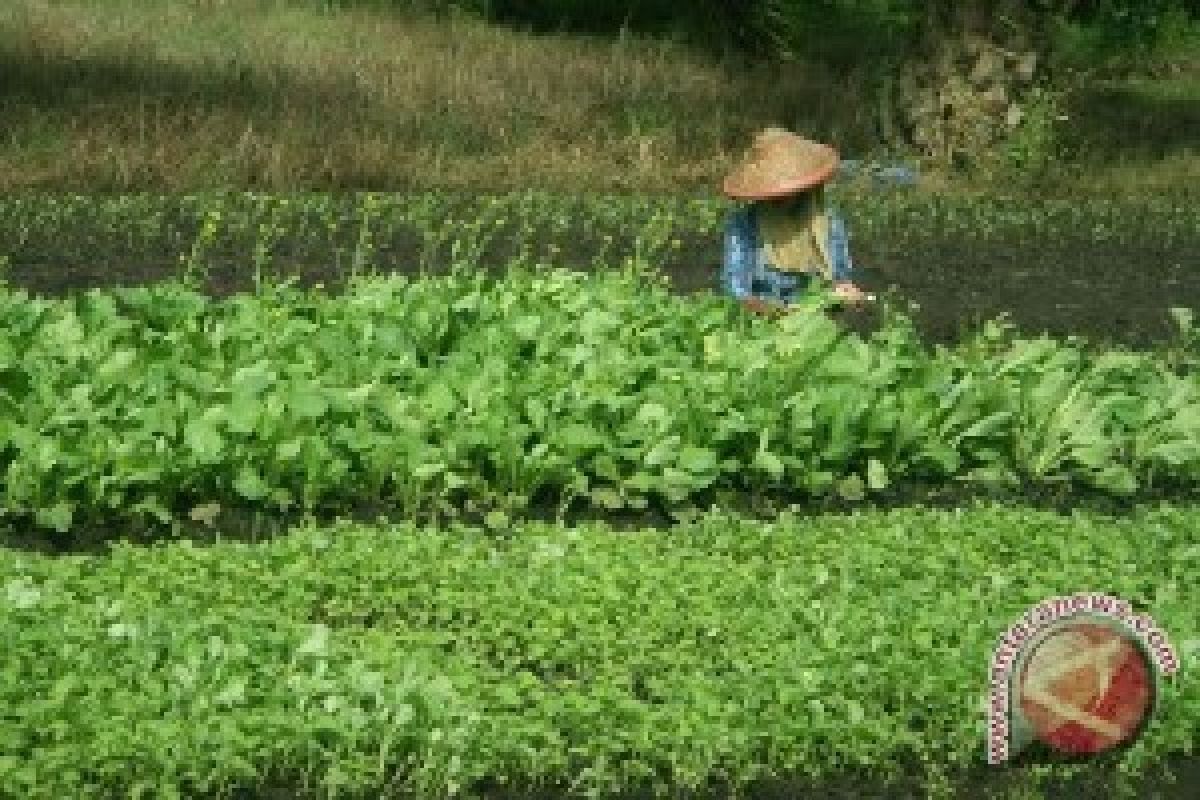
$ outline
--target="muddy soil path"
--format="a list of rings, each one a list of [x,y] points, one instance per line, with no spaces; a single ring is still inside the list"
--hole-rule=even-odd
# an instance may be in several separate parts
[[[1200,307],[1200,234],[1194,241],[1164,244],[1147,231],[1131,243],[1114,246],[1084,238],[1047,241],[1028,239],[985,241],[950,238],[910,238],[904,241],[858,238],[852,244],[861,286],[877,294],[893,288],[900,297],[917,304],[914,320],[929,342],[949,344],[980,322],[1006,313],[1022,332],[1058,336],[1079,335],[1096,342],[1145,349],[1171,339],[1176,331],[1167,310],[1173,306]],[[668,264],[665,269],[680,290],[703,290],[712,277],[704,272]],[[854,327],[870,327],[869,322],[861,319]]]

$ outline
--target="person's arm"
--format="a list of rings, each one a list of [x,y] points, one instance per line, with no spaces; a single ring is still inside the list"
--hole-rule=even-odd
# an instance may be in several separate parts
[[[830,254],[832,262],[833,278],[835,285],[852,283],[854,275],[854,266],[849,247],[849,241],[845,223],[842,217],[836,213],[830,213]]]
[[[866,294],[854,283],[855,269],[849,246],[849,238],[846,225],[842,217],[835,212],[830,214],[829,250],[832,263],[833,280],[835,293],[857,305],[865,300],[873,300],[873,295]]]
[[[753,294],[752,289],[752,274],[755,258],[753,233],[749,216],[745,209],[733,212],[725,224],[724,253],[722,272],[722,284],[725,291],[734,298],[745,308],[756,314],[765,315],[777,313],[779,309],[775,305]]]

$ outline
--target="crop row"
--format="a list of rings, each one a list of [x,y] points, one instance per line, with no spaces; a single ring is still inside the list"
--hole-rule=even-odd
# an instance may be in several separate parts
[[[723,492],[785,493],[857,499],[907,480],[1000,486],[1045,485],[1083,486],[1126,495],[1148,487],[1194,487],[1200,476],[1200,385],[1188,312],[1177,312],[1186,334],[1171,357],[1125,352],[1092,353],[1070,340],[1018,339],[999,321],[955,349],[927,350],[904,315],[893,311],[884,329],[865,340],[820,313],[799,313],[774,324],[743,316],[722,297],[673,297],[659,281],[631,270],[594,275],[546,270],[490,280],[471,270],[415,282],[398,277],[359,280],[346,295],[333,296],[272,284],[261,292],[215,301],[178,283],[85,294],[62,300],[36,299],[16,290],[0,292],[0,473],[5,514],[64,532],[87,520],[171,522],[200,504],[310,509],[379,501],[407,511],[475,509],[500,522],[537,504],[608,509],[709,502]]]
[[[420,194],[296,195],[230,194],[165,197],[142,195],[107,197],[47,195],[23,195],[0,198],[0,259],[57,268],[106,253],[203,266],[224,258],[288,261],[302,260],[360,270],[395,251],[427,268],[475,262],[481,254],[497,252],[495,263],[569,263],[573,266],[608,265],[631,257],[654,263],[701,236],[708,247],[729,204],[718,197],[566,196],[542,192],[523,192],[503,195],[471,196],[437,193]],[[879,195],[835,190],[856,236],[893,241],[933,236],[972,240],[1086,238],[1117,243],[1154,233],[1156,242],[1191,241],[1200,225],[1195,205],[1176,198],[1042,203],[906,193]]]
[[[980,507],[952,512],[912,510],[759,523],[713,513],[668,531],[616,532],[603,526],[524,525],[500,535],[473,528],[306,526],[267,544],[119,546],[106,556],[54,558],[0,551],[0,795],[27,798],[114,796],[193,797],[279,785],[329,796],[375,796],[406,789],[435,798],[488,780],[517,788],[555,785],[612,797],[618,788],[699,786],[789,776],[821,784],[855,770],[861,786],[910,778],[954,781],[982,761],[987,663],[995,640],[1025,609],[1049,596],[1086,591],[1112,592],[1151,612],[1181,656],[1181,671],[1161,685],[1156,718],[1143,737],[1119,758],[1123,779],[1191,749],[1200,730],[1195,575],[1200,517],[1195,510],[1161,509],[1114,519]]]

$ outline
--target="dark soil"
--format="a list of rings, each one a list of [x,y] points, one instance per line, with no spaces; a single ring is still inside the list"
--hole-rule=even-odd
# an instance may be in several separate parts
[[[901,234],[889,238],[858,236],[851,240],[861,286],[877,295],[892,288],[900,299],[918,304],[914,317],[920,331],[930,342],[951,343],[978,322],[1006,313],[1023,333],[1081,336],[1099,343],[1145,349],[1170,340],[1175,332],[1167,310],[1173,306],[1200,307],[1200,235],[1164,238],[1149,229],[1132,231],[1119,243],[1095,241],[1083,233],[1060,234],[1049,240],[1016,231],[1004,236],[965,237]],[[71,231],[72,245],[57,253],[53,242],[10,251],[9,284],[52,297],[95,287],[146,285],[178,274],[179,255],[187,249],[188,242],[164,243],[153,252],[129,251],[115,235],[88,237]],[[719,233],[686,236],[681,248],[662,260],[660,267],[680,294],[717,289],[721,250]],[[284,239],[273,250],[272,274],[282,277],[296,276],[298,285],[336,291],[345,285],[347,270]],[[253,289],[250,252],[218,251],[211,260],[204,289],[218,298]],[[422,243],[415,233],[399,232],[376,244],[375,268],[384,273],[415,273]],[[592,262],[594,231],[587,228],[554,238],[567,264]],[[502,241],[484,251],[481,267],[497,274],[513,247]],[[869,330],[875,315],[869,312],[846,313],[847,323],[856,329]],[[616,260],[632,251],[632,243],[617,241],[612,252]],[[545,242],[535,242],[533,252],[544,252]]]
[[[1119,752],[1099,757],[1082,776],[1072,779],[1052,779],[1039,786],[1037,794],[1023,793],[1033,787],[1027,767],[1054,762],[1053,758],[1040,749],[1032,757],[1001,767],[981,765],[968,773],[949,776],[954,797],[988,800],[1041,797],[1057,800],[1088,800],[1115,796],[1112,790],[1118,779]],[[761,780],[741,789],[737,796],[749,800],[889,800],[927,797],[915,763],[902,775],[886,781],[847,770],[837,779],[818,782],[802,778]],[[1200,781],[1200,758],[1179,756],[1153,768],[1132,782],[1133,796],[1145,800],[1193,800]],[[504,787],[496,781],[470,788],[466,796],[483,800],[566,800],[580,795],[569,793],[565,787]],[[239,800],[291,800],[315,795],[297,792],[294,787],[281,786],[275,788],[240,791],[233,795]],[[713,783],[699,790],[681,791],[671,796],[685,800],[713,800],[735,796],[728,787]],[[649,800],[656,796],[647,789],[608,795],[615,800]],[[409,798],[410,794],[398,792],[384,797]]]
[[[828,798],[832,800],[886,800],[927,797],[915,763],[903,775],[886,781],[847,770],[838,779],[816,782],[802,778],[761,780],[742,790],[740,796],[748,800],[812,800]],[[1030,779],[1024,768],[1037,764],[1052,763],[1052,758],[1039,750],[1039,756],[1002,767],[982,766],[968,773],[952,776],[950,780],[955,797],[994,800],[1010,796],[1015,790],[1030,787]],[[1179,758],[1151,770],[1134,782],[1135,796],[1144,800],[1188,800],[1195,797],[1196,780],[1200,778],[1200,760]],[[1110,797],[1117,778],[1117,762],[1110,757],[1098,759],[1082,777],[1047,781],[1037,796],[1065,800],[1083,800],[1087,798]],[[570,796],[563,792],[532,793],[490,788],[479,796],[488,800],[515,800],[519,798],[536,798],[540,800],[559,800]],[[676,796],[690,800],[712,800],[734,796],[730,790],[715,785]],[[619,800],[649,800],[655,795],[646,791],[621,794]]]

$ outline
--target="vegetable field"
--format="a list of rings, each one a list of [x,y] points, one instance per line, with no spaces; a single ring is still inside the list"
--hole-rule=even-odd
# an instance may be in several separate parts
[[[869,314],[833,310],[818,296],[807,311],[773,322],[750,317],[714,292],[722,205],[691,199],[560,198],[534,193],[508,197],[13,197],[0,200],[0,258],[9,269],[0,297],[0,658],[0,797],[687,797],[1090,796],[1187,797],[1200,733],[1197,490],[1200,485],[1200,221],[1193,205],[1172,199],[1080,206],[885,195],[853,199],[854,251],[882,304]],[[1184,660],[1148,733],[1130,749],[1092,764],[1053,763],[1044,752],[1014,770],[984,767],[982,695],[993,640],[1028,606],[1053,594],[1116,593],[1154,615]]]
[[[397,277],[362,280],[337,298],[280,287],[218,302],[179,285],[89,293],[64,300],[38,300],[16,291],[0,295],[5,357],[4,510],[11,521],[67,534],[77,525],[171,523],[224,507],[348,511],[355,503],[383,504],[406,514],[477,512],[498,527],[538,506],[562,514],[571,510],[705,507],[728,496],[858,500],[896,488],[945,485],[1012,491],[1028,486],[1132,497],[1155,489],[1190,493],[1200,475],[1200,390],[1189,310],[1176,309],[1181,333],[1172,354],[1096,353],[1046,338],[1022,339],[996,323],[955,348],[927,349],[901,313],[866,340],[821,313],[795,314],[777,325],[743,319],[722,298],[675,298],[653,280],[637,274],[513,273],[500,283],[463,272],[416,282]]]
[[[120,546],[104,557],[0,554],[3,726],[0,784],[9,796],[275,796],[376,797],[405,788],[431,798],[456,788],[492,797],[641,796],[727,797],[740,785],[744,796],[803,797],[989,796],[1000,796],[1017,776],[982,765],[983,678],[994,637],[1032,602],[1081,589],[1107,590],[1148,606],[1183,646],[1180,680],[1166,687],[1155,724],[1121,759],[1030,773],[1023,786],[1045,779],[1046,796],[1157,796],[1185,797],[1194,785],[1166,783],[1162,772],[1194,747],[1200,711],[1195,575],[1199,555],[1196,511],[1150,510],[1119,519],[976,507],[956,512],[909,510],[756,523],[716,513],[665,531],[615,532],[607,526],[518,525],[502,534],[454,525],[438,531],[416,527],[306,526],[267,544]]]

